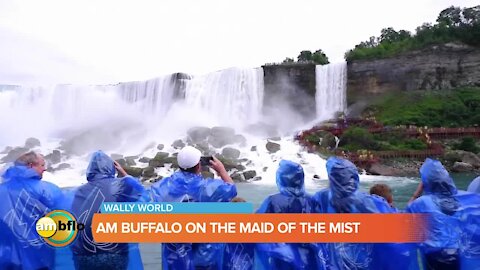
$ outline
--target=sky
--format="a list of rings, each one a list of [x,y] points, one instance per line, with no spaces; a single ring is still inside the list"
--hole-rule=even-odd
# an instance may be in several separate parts
[[[450,6],[470,7],[480,4],[478,0],[447,1],[443,0],[407,0],[399,1],[377,0],[334,0],[330,1],[312,0],[137,0],[124,1],[120,0],[0,0],[0,84],[51,83],[111,83],[123,81],[143,80],[177,72],[199,75],[231,67],[258,67],[266,63],[280,62],[287,57],[296,58],[300,51],[322,49],[332,62],[343,61],[344,53],[371,36],[378,36],[382,28],[391,27],[413,31],[424,22],[435,22],[439,12]]]

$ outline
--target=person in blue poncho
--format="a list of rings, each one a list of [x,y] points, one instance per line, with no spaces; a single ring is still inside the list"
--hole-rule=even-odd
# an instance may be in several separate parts
[[[414,201],[407,207],[406,212],[413,213],[429,213],[429,225],[427,228],[427,240],[420,245],[426,269],[477,269],[480,265],[480,196],[477,194],[458,190],[448,172],[439,161],[431,159],[426,160],[420,169],[420,173],[423,186],[423,195]]]
[[[72,250],[76,268],[79,269],[143,269],[140,256],[137,244],[101,243],[96,243],[93,239],[91,228],[93,214],[100,212],[102,202],[130,202],[145,201],[148,199],[148,195],[139,180],[128,175],[118,163],[113,161],[111,158],[101,151],[96,151],[92,156],[86,172],[87,183],[81,186],[75,191],[71,211],[75,216],[79,223],[85,224],[85,230],[79,232],[77,239],[72,243]],[[115,178],[116,169],[123,178]]]
[[[2,201],[0,204],[0,269],[10,269],[14,270],[27,269],[53,269],[55,262],[55,248],[48,246],[37,233],[35,228],[35,224],[38,219],[53,210],[62,208],[63,195],[59,187],[51,183],[41,180],[45,169],[45,161],[42,156],[34,152],[29,152],[19,157],[12,166],[7,169],[2,176],[3,181],[0,185],[0,197]]]
[[[280,193],[274,194],[266,198],[256,213],[314,213],[314,202],[310,196],[305,192],[304,185],[304,175],[303,168],[298,164],[294,162],[286,160],[282,160],[276,173],[276,182]],[[309,243],[267,243],[263,244],[257,244],[256,257],[259,261],[258,266],[263,269],[325,269],[325,259],[321,244]]]
[[[337,157],[330,157],[326,164],[329,181],[329,187],[318,192],[313,196],[316,203],[316,212],[321,213],[391,213],[394,211],[387,202],[382,198],[364,193],[359,190],[359,178],[358,171],[355,165],[348,160]],[[364,244],[342,243],[335,243],[331,244],[326,244],[327,253],[327,264],[329,269],[415,269],[415,262],[411,252],[412,246],[405,244]]]
[[[223,264],[222,270],[249,270],[254,269],[254,250],[255,244],[251,243],[229,243],[225,245],[225,250],[223,256],[223,261],[222,266]],[[240,197],[234,197],[231,202],[246,202],[246,200]]]
[[[214,157],[210,162],[210,166],[217,172],[221,179],[203,179],[200,173],[202,169],[200,164],[201,152],[197,149],[190,146],[185,146],[178,154],[177,159],[180,170],[176,172],[172,175],[152,185],[151,189],[153,200],[157,202],[228,202],[237,195],[237,191],[233,181],[220,161]],[[222,256],[224,249],[224,244],[215,244],[201,243],[197,244],[179,243],[162,244],[162,264],[164,270],[171,269],[220,269],[222,265]]]
[[[467,189],[468,192],[477,193],[479,193],[480,195],[480,176],[472,180],[472,181],[469,185]]]

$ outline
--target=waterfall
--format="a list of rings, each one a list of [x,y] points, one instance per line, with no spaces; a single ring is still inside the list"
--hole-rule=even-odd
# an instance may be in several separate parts
[[[316,99],[317,119],[321,121],[333,118],[337,112],[343,112],[346,108],[346,95],[347,73],[347,65],[346,62],[337,63],[325,65],[316,65]]]
[[[264,89],[263,84],[263,69],[259,68],[253,69],[230,68],[194,78],[187,83],[185,94],[185,101],[188,106],[205,111],[216,118],[221,125],[231,125],[242,126],[250,123],[254,123],[260,120],[262,110]]]

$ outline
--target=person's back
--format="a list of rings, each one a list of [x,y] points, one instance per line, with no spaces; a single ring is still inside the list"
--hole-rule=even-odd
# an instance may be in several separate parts
[[[205,179],[200,175],[201,169],[200,158],[201,160],[201,152],[190,146],[186,146],[178,154],[177,159],[180,170],[176,172],[172,175],[152,185],[151,190],[153,201],[160,202],[228,202],[237,195],[236,187],[220,161],[214,157],[210,162],[210,166],[219,174],[222,180],[218,179]],[[168,243],[162,245],[162,265],[163,269],[220,269],[222,262],[222,255],[224,248],[224,244],[197,243],[198,244],[178,243]]]
[[[411,213],[429,213],[429,223],[427,236],[427,240],[420,245],[424,258],[427,269],[471,269],[471,267],[480,265],[480,253],[476,247],[480,246],[480,196],[473,193],[458,191],[452,179],[446,170],[440,162],[435,160],[427,159],[420,170],[423,187],[424,195],[414,201],[407,207],[406,212]]]
[[[15,163],[15,164],[6,170],[2,177],[3,181],[0,185],[0,198],[2,198],[2,202],[0,206],[0,269],[50,269],[54,267],[55,259],[55,249],[47,245],[36,232],[35,225],[36,221],[51,211],[57,209],[62,208],[61,203],[63,199],[63,195],[60,189],[56,185],[41,180],[45,165],[44,158],[34,152],[30,152],[21,156]]]
[[[279,165],[276,176],[276,180],[280,193],[268,196],[257,211],[257,213],[313,213],[314,209],[314,202],[310,196],[304,192],[304,175],[303,168],[298,164],[291,161],[282,160]],[[309,243],[265,243],[263,244],[257,244],[257,256],[259,259],[259,266],[265,269],[324,269],[325,264],[325,260],[321,244]]]
[[[72,247],[75,263],[77,269],[118,269],[136,268],[141,267],[141,261],[139,252],[136,244],[100,243],[96,243],[93,239],[91,228],[92,218],[95,213],[99,213],[103,202],[132,202],[143,200],[142,196],[146,195],[143,187],[138,180],[126,174],[121,167],[103,152],[98,151],[93,154],[87,170],[87,177],[88,183],[81,186],[76,190],[72,204],[71,211],[76,217],[79,222],[85,224],[85,229],[79,233],[77,240],[73,243]],[[116,179],[115,174],[116,168],[125,177]]]
[[[372,196],[364,193],[359,190],[359,178],[358,171],[355,165],[349,161],[341,158],[332,157],[327,160],[327,169],[329,180],[329,187],[318,192],[313,196],[316,203],[316,212],[321,213],[393,213],[392,209],[384,199],[377,196]],[[333,244],[327,244],[328,256],[328,267],[334,269],[411,269],[414,262],[410,254],[410,245],[394,244],[331,243]]]

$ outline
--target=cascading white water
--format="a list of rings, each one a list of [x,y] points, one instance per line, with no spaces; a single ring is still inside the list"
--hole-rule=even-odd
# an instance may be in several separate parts
[[[218,120],[219,124],[228,126],[233,125],[239,127],[259,121],[261,117],[264,91],[263,82],[263,69],[259,68],[253,69],[230,68],[194,78],[187,82],[185,99],[186,105],[206,112]]]
[[[174,102],[175,88],[174,77],[172,74],[167,76],[161,77],[145,81],[121,83],[115,87],[120,90],[122,98],[128,102],[136,105],[140,111],[142,111],[149,115],[153,115],[156,117],[161,118],[165,116]]]
[[[54,182],[63,186],[80,184],[86,166],[88,154],[97,149],[102,149],[109,153],[121,153],[125,155],[153,156],[157,153],[156,144],[161,143],[166,145],[165,151],[175,151],[170,145],[173,140],[185,138],[187,129],[196,126],[230,126],[240,133],[249,125],[264,121],[263,108],[264,89],[263,82],[263,68],[249,69],[233,68],[191,78],[187,76],[182,78],[182,88],[177,84],[179,79],[175,74],[140,82],[131,82],[100,86],[60,85],[53,87],[22,87],[2,89],[0,93],[0,122],[6,127],[0,135],[0,151],[6,146],[22,146],[27,137],[37,137],[42,143],[40,152],[47,154],[61,146],[67,154],[62,161],[72,165],[72,169],[62,170],[46,176],[56,179]],[[319,156],[306,153],[289,137],[281,138],[281,150],[271,155],[265,148],[266,139],[244,134],[247,139],[247,144],[243,146],[235,145],[242,152],[241,157],[251,161],[248,166],[264,178],[260,183],[275,184],[274,174],[280,160],[284,158],[303,163],[308,178],[316,174],[325,179],[324,162]],[[284,121],[291,111],[285,110],[281,119],[268,118],[268,124]],[[250,151],[250,146],[258,146],[256,151]]]
[[[316,98],[317,120],[321,121],[333,118],[337,112],[344,112],[346,108],[346,95],[347,73],[347,65],[346,62],[336,63],[325,65],[316,65]]]

